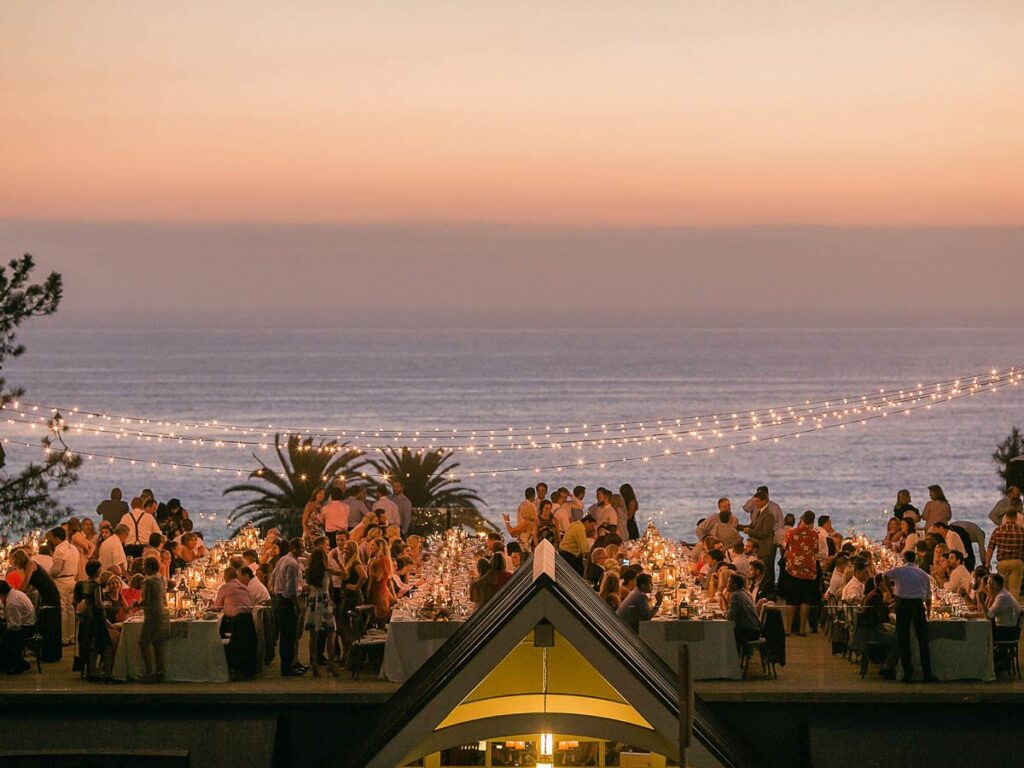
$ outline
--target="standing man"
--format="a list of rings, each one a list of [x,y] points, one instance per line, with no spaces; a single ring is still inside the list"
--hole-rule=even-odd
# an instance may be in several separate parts
[[[555,522],[559,537],[563,537],[572,521],[570,505],[565,501],[569,495],[567,490],[560,489],[555,491],[552,497],[552,516]]]
[[[893,568],[886,572],[884,576],[896,598],[896,632],[903,672],[902,682],[911,683],[913,679],[912,651],[910,641],[910,630],[912,625],[916,634],[924,682],[933,682],[937,679],[932,675],[926,610],[930,603],[930,576],[916,565],[916,552],[907,550],[904,554],[904,565]]]
[[[128,536],[128,526],[119,523],[114,530],[114,534],[103,540],[98,549],[98,556],[101,566],[102,572],[109,572],[126,579],[128,575],[127,564],[127,558],[125,553],[124,544]]]
[[[391,482],[392,490],[391,500],[395,503],[398,508],[401,522],[400,527],[403,538],[407,535],[412,522],[412,505],[410,500],[404,494],[404,484],[399,480],[394,480]]]
[[[997,526],[1002,523],[1002,519],[1012,504],[1014,499],[1021,499],[1021,490],[1018,486],[1010,485],[1007,489],[1006,495],[998,501],[989,513],[989,519]]]
[[[536,494],[535,505],[539,511],[542,501],[546,500],[548,491],[549,490],[548,486],[545,482],[541,481],[535,485]]]
[[[571,517],[573,521],[580,520],[584,514],[584,510],[585,506],[584,502],[586,490],[584,486],[579,485],[574,487],[571,498],[569,500],[571,508]]]
[[[371,511],[375,513],[382,510],[386,521],[386,525],[397,525],[401,530],[401,517],[397,505],[392,499],[388,497],[388,490],[386,485],[381,484],[377,488],[377,499],[373,506]]]
[[[766,570],[766,575],[771,578],[774,584],[774,565],[776,550],[775,534],[784,528],[784,513],[780,506],[770,499],[769,489],[765,484],[758,487],[754,494],[743,506],[743,510],[750,515],[753,522],[753,512],[757,506],[756,500],[760,495],[762,500],[767,503],[767,508],[774,521],[773,536],[768,548],[761,544],[759,548],[759,557],[769,566]]]
[[[121,518],[120,523],[128,528],[128,537],[123,549],[127,555],[134,557],[140,557],[144,548],[148,544],[150,535],[154,533],[160,534],[161,530],[153,513],[156,509],[158,503],[151,496],[147,497],[134,497],[131,504],[132,509]]]
[[[759,490],[754,496],[752,505],[754,510],[751,514],[751,524],[741,527],[752,541],[756,541],[758,558],[765,565],[765,581],[769,584],[774,585],[774,554],[775,518],[770,508],[770,502],[766,493]]]
[[[1006,589],[1018,600],[1021,586],[1024,576],[1024,562],[1021,557],[1024,552],[1024,529],[1018,523],[1022,505],[1020,497],[1015,497],[1002,517],[1002,524],[997,527],[990,538],[985,554],[985,565],[989,570],[993,551],[997,556],[997,572],[1004,577]]]
[[[66,529],[58,526],[48,532],[45,537],[53,552],[53,564],[49,570],[49,574],[54,581],[60,594],[62,637],[63,644],[66,646],[74,644],[76,639],[75,612],[73,601],[73,594],[79,568],[81,554],[77,547],[67,540]]]
[[[588,514],[583,517],[581,521],[573,521],[569,526],[559,545],[559,554],[568,561],[577,572],[583,576],[585,559],[590,550],[590,540],[594,535],[596,528],[596,520]]]
[[[336,545],[338,533],[348,531],[351,518],[351,507],[343,500],[344,491],[334,485],[330,490],[330,500],[322,506],[320,513],[324,527],[324,530],[332,548]]]
[[[349,487],[346,492],[346,502],[350,510],[350,523],[353,518],[360,521],[366,517],[371,511],[370,507],[366,502],[366,489],[362,485]]]
[[[128,504],[122,500],[122,492],[120,488],[114,487],[110,493],[110,498],[101,502],[97,507],[96,512],[101,518],[111,524],[112,527],[117,525],[121,520],[123,516],[129,512]]]
[[[280,558],[271,576],[271,585],[272,603],[280,640],[280,670],[282,676],[299,676],[305,673],[306,669],[297,663],[296,654],[298,622],[299,566],[298,557],[302,551],[302,538],[293,538],[290,542],[289,551]]]
[[[911,495],[909,489],[900,489],[897,494],[896,502],[893,508],[893,516],[902,519],[908,517],[914,520],[915,524],[920,521],[920,512],[911,502]]]

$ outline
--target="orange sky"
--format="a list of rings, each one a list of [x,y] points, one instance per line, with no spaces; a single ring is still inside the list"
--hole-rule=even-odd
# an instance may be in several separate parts
[[[1019,224],[1024,222],[1024,8],[1020,1],[788,2],[529,2],[163,2],[45,3],[4,0],[0,25],[0,218],[218,220],[263,222],[490,221],[633,225],[793,222],[831,224]]]

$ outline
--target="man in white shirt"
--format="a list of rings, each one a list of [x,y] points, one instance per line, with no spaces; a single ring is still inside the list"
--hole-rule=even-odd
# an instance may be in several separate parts
[[[869,577],[869,573],[867,563],[856,559],[853,573],[853,577],[848,581],[842,589],[840,596],[841,601],[845,603],[858,603],[862,602],[865,594],[865,584]]]
[[[602,495],[601,503],[594,515],[598,528],[605,525],[610,525],[617,528],[618,520],[618,515],[616,509],[611,503],[611,495],[607,492]]]
[[[128,532],[128,536],[124,543],[125,553],[136,557],[141,556],[143,550],[148,543],[150,535],[154,533],[161,534],[161,530],[154,514],[157,508],[157,502],[152,498],[144,498],[137,497],[132,500],[130,511],[123,516],[120,523],[126,526]]]
[[[561,490],[555,492],[552,497],[552,511],[559,537],[564,535],[572,521],[571,508],[566,502],[565,495]],[[601,522],[600,519],[598,525],[600,526]],[[612,508],[613,513],[615,508]]]
[[[826,593],[826,597],[832,597],[839,599],[847,582],[847,574],[850,567],[848,558],[844,555],[837,555],[835,559],[835,566],[832,573]]]
[[[320,513],[325,533],[330,543],[331,547],[335,546],[338,533],[343,531],[348,532],[351,516],[351,507],[343,500],[344,492],[335,485],[330,491],[330,500],[322,506]]]
[[[24,642],[34,629],[36,622],[35,610],[31,601],[25,593],[12,587],[5,581],[0,581],[0,602],[4,607],[6,629],[0,636],[0,669],[8,674],[20,674],[30,668],[23,658]]]
[[[949,552],[948,558],[949,568],[949,577],[944,587],[947,590],[956,594],[965,595],[969,594],[972,584],[972,577],[970,571],[964,566],[964,557],[962,553],[954,550]]]
[[[989,575],[989,585],[986,592],[990,595],[985,606],[987,617],[995,622],[995,628],[993,640],[998,641],[1002,639],[1013,639],[1011,633],[1016,633],[1021,613],[1021,609],[1016,599],[1009,591],[1004,588],[1004,577],[1000,574],[994,573]]]
[[[585,506],[584,501],[586,490],[585,486],[576,486],[573,490],[572,495],[568,500],[571,512],[572,521],[581,520],[584,514]]]
[[[395,525],[401,527],[401,518],[398,506],[393,500],[388,497],[388,488],[384,485],[379,485],[377,489],[377,501],[373,504],[372,511],[376,512],[383,510],[387,526]]]
[[[122,577],[127,577],[127,559],[123,544],[127,540],[129,531],[127,525],[119,524],[114,530],[114,534],[102,542],[99,549],[98,556],[102,571],[108,571]]]
[[[62,638],[65,646],[75,643],[75,611],[73,603],[73,593],[78,574],[81,554],[77,548],[67,540],[66,530],[62,527],[56,527],[46,534],[47,542],[53,550],[53,565],[48,573],[54,581],[60,594],[62,618]]]
[[[238,570],[238,579],[246,588],[254,605],[269,603],[271,598],[268,590],[259,580],[254,574],[252,568],[248,567],[244,567]]]

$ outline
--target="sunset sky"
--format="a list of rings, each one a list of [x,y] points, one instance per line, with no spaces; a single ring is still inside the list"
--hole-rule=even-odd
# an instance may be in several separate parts
[[[934,254],[955,290],[957,264],[980,252],[979,297],[1020,249],[1024,212],[1024,3],[1009,1],[800,2],[530,2],[161,2],[47,3],[7,0],[0,11],[0,241],[6,256],[29,249],[52,261],[89,255],[83,271],[123,276],[177,243],[206,261],[272,257],[264,227],[314,225],[328,229],[276,232],[291,244],[290,257],[350,259],[367,242],[344,227],[383,226],[369,251],[409,258],[451,239],[444,227],[481,226],[449,248],[456,259],[481,254],[512,260],[538,245],[530,227],[564,229],[562,252],[649,263],[719,255],[757,261],[757,240],[725,234],[729,247],[692,237],[672,241],[673,228],[846,227],[816,251],[803,237],[770,241],[803,275],[803,259],[862,256],[878,262],[873,280],[862,271],[854,284],[887,283],[886,304],[913,287],[878,279],[887,259],[905,252],[857,228],[1004,227],[961,237],[951,249],[909,236],[913,259]],[[631,233],[626,251],[608,248],[593,226]],[[435,237],[411,238],[403,227],[423,225]],[[157,283],[152,296],[159,307],[173,301]],[[144,238],[134,222],[159,227]],[[598,284],[618,273],[601,267]],[[642,272],[656,284],[665,270]]]
[[[0,217],[347,222],[417,220],[643,224],[826,223],[865,224],[1020,224],[1024,218],[1024,5],[1019,2],[576,2],[165,2],[43,3],[8,0],[0,13],[0,160],[3,170]]]

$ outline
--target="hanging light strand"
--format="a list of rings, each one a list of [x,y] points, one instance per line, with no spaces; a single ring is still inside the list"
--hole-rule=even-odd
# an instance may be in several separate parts
[[[549,439],[596,433],[625,435],[661,427],[703,426],[707,421],[726,426],[738,421],[769,418],[773,413],[802,411],[807,415],[863,400],[891,394],[894,390],[880,390],[747,410],[726,411],[705,414],[629,420],[611,420],[560,425],[459,427],[424,429],[309,427],[242,425],[215,420],[188,421],[113,414],[83,409],[78,406],[15,402],[7,406],[7,410],[59,412],[129,426],[135,424],[147,431],[165,429],[175,431],[201,430],[240,434],[244,437],[260,436],[265,438],[276,432],[306,438],[348,440],[370,437],[404,440],[447,441],[449,449],[458,440],[465,440],[467,436],[485,438],[525,438],[524,442],[539,438]],[[927,384],[920,383],[896,390],[897,397],[909,392],[917,392],[923,395],[936,388],[960,386],[965,382],[979,383],[1011,375],[1020,376],[1020,365],[981,373],[945,379]]]
[[[439,441],[435,436],[412,433],[404,440],[396,435],[388,438],[376,433],[318,449],[335,453],[355,450],[366,452],[388,447],[405,447],[422,450],[442,450],[475,454],[526,450],[606,448],[617,448],[670,441],[681,442],[687,438],[702,440],[706,437],[724,438],[726,434],[776,429],[791,424],[802,425],[809,420],[817,425],[844,418],[925,400],[934,401],[952,396],[963,390],[977,390],[982,386],[1020,383],[1024,375],[1014,367],[983,376],[976,376],[966,381],[959,379],[885,393],[844,398],[840,401],[820,401],[820,409],[771,408],[762,417],[751,411],[749,417],[734,413],[724,421],[716,418],[707,423],[698,420],[692,425],[662,427],[658,426],[642,427],[638,434],[618,434],[605,426],[574,440],[562,435],[544,435],[517,442],[506,436],[471,436],[487,442],[450,443]],[[256,439],[187,434],[181,432],[98,425],[69,419],[60,414],[60,424],[73,433],[107,435],[119,440],[126,439],[158,443],[171,442],[196,448],[250,447],[265,450],[272,448],[271,435],[263,433]],[[7,409],[6,419],[9,424],[27,424],[31,427],[44,426],[59,412],[49,411],[44,414],[20,408]],[[145,424],[166,423],[149,421]]]
[[[818,423],[813,426],[771,435],[761,438],[755,433],[741,440],[733,440],[681,449],[665,448],[654,453],[587,460],[581,458],[569,463],[503,467],[465,472],[462,476],[473,478],[480,476],[528,472],[557,471],[597,467],[604,468],[611,464],[649,461],[679,456],[710,455],[747,446],[766,443],[775,444],[787,439],[799,439],[802,435],[837,429],[843,430],[850,425],[863,425],[898,414],[909,416],[915,411],[926,410],[967,397],[972,397],[983,392],[997,393],[1003,384],[1018,386],[1022,377],[1013,371],[999,377],[987,378],[966,388],[960,387],[952,394],[909,405],[897,403],[894,407],[869,413],[850,414],[848,418],[832,423]],[[47,456],[57,450],[68,455],[76,455],[88,460],[100,459],[112,464],[119,463],[135,466],[166,467],[226,473],[260,475],[263,470],[214,465],[200,462],[177,462],[136,458],[115,454],[49,447],[41,449]],[[38,444],[4,437],[3,444],[40,449]],[[447,478],[454,480],[456,474],[450,473]]]

